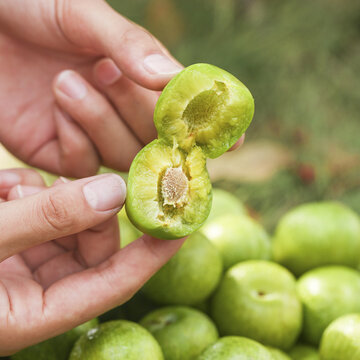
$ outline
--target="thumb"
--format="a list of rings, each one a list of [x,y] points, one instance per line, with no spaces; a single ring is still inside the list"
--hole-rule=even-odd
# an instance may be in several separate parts
[[[114,174],[105,174],[58,185],[30,196],[0,204],[0,227],[1,231],[0,246],[0,261],[28,248],[44,242],[77,233],[102,223],[117,213],[123,205],[126,192],[126,185],[122,178]]]
[[[70,42],[84,48],[94,49],[103,55],[112,58],[123,73],[137,83],[147,88],[155,90],[161,90],[174,75],[182,69],[181,65],[173,59],[164,47],[154,37],[141,27],[133,23],[116,12],[104,0],[96,0],[90,1],[86,0],[68,1],[58,1],[64,6],[57,6],[58,22],[62,32]]]

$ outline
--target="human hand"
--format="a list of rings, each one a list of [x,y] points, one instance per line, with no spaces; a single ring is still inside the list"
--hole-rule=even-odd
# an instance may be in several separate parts
[[[25,347],[62,333],[126,301],[179,249],[184,240],[162,241],[145,235],[119,251],[119,234],[116,213],[122,207],[125,196],[125,184],[121,178],[113,174],[100,175],[71,182],[65,179],[58,179],[52,188],[45,188],[44,182],[35,171],[24,169],[0,171],[0,233],[0,356],[9,355]]]
[[[100,164],[119,170],[127,170],[133,158],[142,146],[156,137],[152,116],[159,92],[181,67],[158,41],[144,29],[121,16],[102,0],[34,0],[9,0],[0,2],[0,141],[14,154],[29,164],[66,176],[82,177],[95,174]]]
[[[133,158],[142,146],[156,137],[152,116],[159,92],[182,67],[168,52],[161,43],[145,30],[112,10],[103,0],[34,0],[5,0],[0,2],[0,125],[0,141],[15,155],[27,163],[64,176],[82,177],[95,174],[100,164],[122,171],[127,170]]]

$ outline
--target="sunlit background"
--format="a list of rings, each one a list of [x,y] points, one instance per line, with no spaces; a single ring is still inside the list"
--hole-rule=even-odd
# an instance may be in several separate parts
[[[164,43],[184,65],[199,62],[208,62],[219,66],[233,73],[249,87],[255,97],[256,107],[255,117],[247,135],[246,145],[235,153],[209,163],[210,171],[215,184],[231,190],[243,200],[253,213],[271,230],[280,215],[295,204],[311,200],[338,199],[360,212],[360,2],[349,0],[317,0],[313,1],[279,0],[110,0],[111,5],[124,15],[145,27]]]

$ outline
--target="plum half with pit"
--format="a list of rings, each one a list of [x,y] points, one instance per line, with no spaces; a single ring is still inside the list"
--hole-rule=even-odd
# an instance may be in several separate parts
[[[173,78],[163,91],[155,107],[154,121],[158,134],[158,138],[143,148],[134,159],[129,172],[126,210],[129,218],[142,232],[164,239],[174,239],[186,236],[198,229],[208,217],[211,207],[212,189],[206,166],[206,158],[216,158],[231,148],[249,126],[254,113],[254,100],[249,90],[237,79],[226,71],[209,64],[194,64],[185,69]]]

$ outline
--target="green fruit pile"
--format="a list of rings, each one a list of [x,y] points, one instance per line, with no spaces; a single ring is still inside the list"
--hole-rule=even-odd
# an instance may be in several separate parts
[[[94,320],[55,338],[23,350],[13,356],[11,360],[33,360],[37,359],[66,360],[150,359],[155,360],[292,360],[360,360],[360,272],[356,269],[353,252],[346,257],[342,248],[337,251],[339,241],[328,241],[341,235],[345,245],[353,244],[354,249],[360,242],[360,217],[342,204],[328,202],[307,204],[292,210],[281,219],[272,241],[260,224],[247,215],[245,208],[235,196],[222,190],[214,189],[214,199],[217,209],[212,211],[213,215],[198,232],[193,233],[174,257],[155,274],[132,299],[100,317],[100,325]],[[290,253],[292,246],[297,247],[297,252],[291,252],[292,262],[283,261],[284,257],[276,258],[280,254]],[[308,270],[298,278],[300,267]],[[321,226],[327,223],[327,217],[333,221],[331,225]],[[323,256],[319,256],[319,251],[324,251]],[[301,259],[306,259],[301,267]]]

